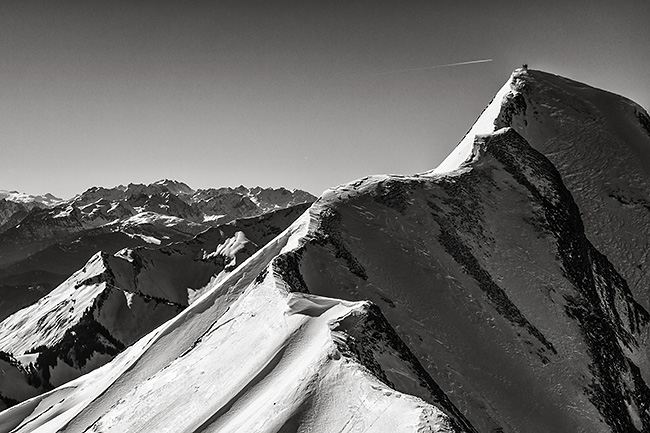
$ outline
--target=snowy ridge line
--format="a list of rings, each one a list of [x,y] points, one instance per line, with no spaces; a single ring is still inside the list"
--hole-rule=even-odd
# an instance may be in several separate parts
[[[72,419],[116,381],[125,373],[134,368],[138,361],[149,352],[155,343],[166,337],[187,322],[191,316],[200,315],[213,306],[217,299],[224,298],[230,299],[228,303],[233,302],[237,293],[233,292],[233,287],[238,287],[242,291],[245,287],[241,281],[251,280],[251,276],[246,274],[242,276],[237,272],[233,272],[224,280],[207,291],[188,308],[144,337],[117,357],[110,363],[63,386],[62,390],[80,387],[77,383],[86,384],[85,378],[90,382],[89,389],[84,389],[81,401],[74,404],[66,410],[66,418]],[[291,226],[279,236],[245,262],[256,261],[271,249],[277,249],[290,234]],[[49,392],[31,400],[21,403],[10,410],[19,412],[26,407],[32,407],[40,401],[48,400],[53,396],[53,392]],[[99,385],[91,386],[94,379],[105,385],[103,390]],[[0,427],[3,426],[2,419],[5,412],[0,412]],[[46,413],[36,415],[40,417],[45,416]],[[46,424],[51,421],[46,417]],[[27,419],[28,424],[32,419]]]
[[[512,83],[514,79],[514,72],[510,78],[498,92],[490,103],[481,113],[474,124],[468,131],[454,150],[433,170],[423,173],[430,175],[447,173],[457,169],[471,156],[475,137],[479,135],[485,135],[490,134],[496,130],[494,122],[498,117],[505,97],[512,92]]]
[[[288,340],[284,336],[279,349],[273,351],[274,355],[263,363],[257,374],[247,374],[244,382],[233,390],[234,394],[222,403],[192,431],[199,431],[212,425],[208,432],[227,419],[219,416],[231,412],[235,406],[240,407],[242,399],[250,393],[277,394],[277,387],[268,385],[260,388],[264,383],[277,375],[292,377],[295,363],[311,365],[314,359],[309,353],[319,354],[316,364],[327,371],[331,368],[326,366],[341,359],[341,355],[334,351],[334,340],[330,334],[328,323],[342,323],[349,314],[343,313],[366,308],[367,303],[349,302],[309,295],[291,294],[284,285],[271,290],[278,282],[273,273],[266,273],[262,281],[260,272],[279,254],[291,252],[302,244],[302,239],[316,223],[307,211],[298,221],[265,247],[252,256],[223,281],[207,292],[189,308],[154,331],[120,355],[111,363],[69,384],[67,389],[75,388],[75,392],[55,406],[68,408],[58,416],[48,416],[49,411],[39,414],[35,413],[14,431],[19,432],[28,427],[27,423],[36,422],[41,426],[36,431],[64,427],[71,431],[76,431],[77,421],[90,418],[97,420],[99,407],[106,407],[102,401],[110,398],[112,392],[126,387],[138,392],[131,384],[134,379],[157,376],[201,352],[203,345],[216,337],[225,326],[252,316],[238,310],[238,306],[252,296],[273,297],[280,295],[280,317],[296,323],[292,326],[298,331],[292,331]],[[346,361],[343,365],[349,365],[340,374],[353,374],[356,378],[353,382],[372,395],[378,412],[368,426],[373,431],[384,431],[384,427],[400,419],[391,414],[396,401],[402,401],[398,404],[402,424],[405,410],[419,414],[414,421],[428,425],[453,426],[455,422],[437,408],[417,399],[392,391],[388,392],[385,384],[378,382],[368,388],[365,383],[378,381],[368,369],[357,370],[356,362],[350,364]],[[324,340],[314,338],[313,332],[324,327],[328,330],[325,334],[318,330],[318,335],[328,336],[327,351],[298,349],[305,344],[312,345]],[[166,353],[161,360],[158,346],[163,345],[168,353],[170,339],[178,341],[174,334],[184,335],[181,346],[173,345],[179,357]],[[36,401],[55,400],[59,398],[55,392],[23,403],[8,412],[17,412]],[[141,366],[153,357],[159,358],[152,365],[142,367],[148,372],[143,376],[138,371]],[[157,423],[150,420],[140,427],[152,430]],[[181,330],[192,322],[192,338]],[[248,415],[234,417],[244,423],[254,419]],[[342,425],[349,422],[349,418],[338,415],[338,422]],[[282,386],[292,388],[296,381],[287,379]],[[259,409],[258,404],[247,403],[248,410]],[[203,317],[207,312],[216,309],[221,312]],[[309,372],[311,378],[304,383],[308,384],[318,379]],[[316,413],[333,417],[327,409]],[[386,398],[395,402],[389,405],[382,403]],[[100,379],[104,386],[92,384]],[[238,329],[228,325],[228,332]],[[291,403],[294,411],[301,407]],[[345,340],[338,336],[339,345]],[[339,386],[338,380],[330,386]],[[306,331],[309,337],[300,336]],[[0,413],[0,423],[4,419]],[[392,400],[399,395],[399,400]]]
[[[0,327],[13,327],[14,323],[29,316],[29,326],[21,326],[27,339],[14,332],[0,332],[0,336],[13,339],[4,345],[5,349],[19,359],[28,370],[22,371],[22,382],[13,386],[4,378],[0,378],[0,396],[7,397],[7,405],[13,405],[50,388],[48,372],[65,370],[69,380],[104,364],[114,357],[113,352],[133,343],[135,336],[143,335],[161,323],[161,306],[172,307],[174,311],[165,320],[184,308],[207,290],[221,280],[242,261],[258,249],[257,245],[240,252],[240,247],[249,242],[239,229],[245,230],[262,246],[270,235],[295,220],[296,211],[305,206],[299,206],[260,217],[252,218],[201,233],[199,240],[175,244],[158,249],[142,248],[120,250],[113,255],[98,252],[64,284],[41,300],[36,309],[32,306],[7,318]],[[86,343],[83,350],[76,349],[76,342],[81,326],[84,338],[117,339],[108,357],[101,348],[96,356]],[[202,253],[205,261],[206,246],[210,252],[214,247],[224,258],[216,257],[206,261],[207,265],[189,266],[197,263],[192,257]],[[31,389],[29,394],[15,390],[15,386],[24,387],[32,383],[46,383],[39,389]],[[207,274],[207,267],[214,268],[215,274],[204,283],[196,279],[198,274]],[[59,313],[66,315],[69,307],[75,310],[66,323],[57,319]],[[39,351],[24,356],[22,347],[28,343]],[[80,352],[86,360],[90,355],[93,362],[79,365],[75,362]],[[180,266],[177,275],[170,274],[160,267]],[[85,330],[88,325],[101,334],[89,337]],[[51,329],[54,333],[51,338],[42,339],[43,329]],[[57,379],[53,386],[63,384],[61,373],[53,374]],[[125,315],[134,317],[137,323],[124,322]],[[165,275],[175,279],[171,284],[164,282]],[[12,380],[16,379],[20,371],[11,371]],[[61,360],[58,365],[52,363],[52,358]],[[93,304],[84,306],[79,299]],[[222,260],[226,266],[219,272]],[[34,382],[36,372],[41,380]],[[142,302],[149,310],[142,311]],[[74,375],[70,368],[79,370]],[[36,365],[37,372],[28,363]],[[116,293],[122,294],[122,300]]]

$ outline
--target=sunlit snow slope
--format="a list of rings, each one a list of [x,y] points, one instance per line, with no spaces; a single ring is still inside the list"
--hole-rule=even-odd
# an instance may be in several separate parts
[[[0,322],[0,353],[4,353],[8,366],[0,370],[0,410],[73,379],[106,363],[127,346],[179,312],[201,295],[211,283],[224,278],[242,262],[281,232],[300,216],[308,206],[299,205],[251,218],[238,220],[209,229],[188,241],[157,247],[124,248],[113,255],[102,253],[95,254],[84,267],[39,301],[16,312]]]
[[[285,266],[278,253],[296,248],[312,222],[308,213],[296,223],[181,314],[138,342],[109,364],[54,391],[0,413],[0,428],[15,431],[172,431],[176,432],[221,431],[264,432],[307,430],[314,431],[473,431],[396,335],[375,306],[364,302],[349,302],[289,291],[291,286],[282,276]]]

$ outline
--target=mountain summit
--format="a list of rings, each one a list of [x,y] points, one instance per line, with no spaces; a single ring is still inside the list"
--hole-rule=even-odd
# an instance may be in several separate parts
[[[455,169],[470,155],[475,135],[488,134],[502,127],[512,127],[535,149],[543,153],[557,168],[580,208],[589,238],[615,265],[646,309],[650,309],[650,293],[647,289],[650,278],[650,267],[646,259],[646,252],[650,246],[650,118],[643,108],[629,99],[562,77],[539,71],[520,69],[515,71],[460,144],[433,173],[441,173]]]
[[[103,367],[0,413],[0,430],[16,432],[41,431],[87,432],[170,431],[203,432],[230,431],[281,432],[305,431],[506,432],[590,431],[626,433],[650,431],[650,338],[646,269],[648,175],[643,157],[650,148],[648,113],[627,99],[544,72],[518,69],[449,158],[434,171],[410,176],[374,175],[328,190],[292,224],[222,278],[213,279],[187,308],[134,343]],[[7,367],[21,362],[6,355],[0,359]],[[97,257],[89,276],[105,269]]]

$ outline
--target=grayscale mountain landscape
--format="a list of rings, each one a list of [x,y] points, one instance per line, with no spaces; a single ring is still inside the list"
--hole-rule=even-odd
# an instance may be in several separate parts
[[[553,74],[523,67],[515,70],[454,150],[436,169],[412,175],[371,175],[328,189],[318,198],[304,191],[255,187],[199,189],[172,180],[88,190],[69,200],[0,190],[0,426],[2,432],[566,432],[649,432],[650,426],[650,117],[642,107],[627,98]]]

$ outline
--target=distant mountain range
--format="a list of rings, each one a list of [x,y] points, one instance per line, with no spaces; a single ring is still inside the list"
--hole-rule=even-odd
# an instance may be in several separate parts
[[[623,97],[541,71],[517,69],[447,160],[430,172],[407,176],[374,175],[328,190],[315,203],[298,205],[287,197],[286,209],[222,224],[217,202],[248,203],[247,199],[211,199],[176,182],[92,190],[53,208],[33,209],[18,224],[0,234],[2,269],[29,269],[27,263],[48,263],[43,257],[78,257],[94,243],[113,246],[115,251],[93,252],[51,292],[0,322],[0,398],[8,408],[0,413],[0,431],[123,432],[303,432],[645,432],[650,431],[650,262],[650,118],[643,108]],[[56,253],[49,239],[67,239]],[[135,244],[120,247],[112,234]],[[239,192],[255,204],[251,190]]]
[[[250,189],[245,187],[194,190],[182,182],[163,180],[150,185],[134,184],[112,188],[94,187],[69,200],[61,200],[49,195],[36,197],[17,193],[1,193],[5,198],[0,201],[0,215],[5,215],[0,234],[0,319],[22,307],[27,306],[61,283],[99,250],[112,255],[123,248],[151,245],[165,245],[190,239],[211,227],[217,227],[239,218],[247,218],[282,209],[313,202],[316,198],[305,191],[255,187]]]

